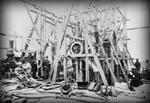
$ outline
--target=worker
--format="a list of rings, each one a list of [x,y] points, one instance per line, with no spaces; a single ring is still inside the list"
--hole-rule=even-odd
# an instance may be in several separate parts
[[[137,87],[142,84],[143,84],[141,80],[141,77],[139,72],[136,68],[132,68],[132,71],[130,75],[131,79],[130,84],[130,90],[134,91],[133,87]]]
[[[94,32],[95,40],[98,45],[99,42],[99,35],[97,27],[97,25],[94,25]]]
[[[147,58],[145,66],[145,70],[150,71],[150,67],[149,60]]]
[[[13,75],[14,70],[17,66],[15,60],[15,58],[13,56],[12,58],[8,57],[6,64],[6,73],[5,77],[11,79],[12,77],[12,73]]]
[[[150,78],[150,66],[148,58],[145,62],[145,64],[143,68],[143,70],[144,78],[149,80]]]
[[[103,45],[105,51],[108,57],[112,56],[111,55],[111,44],[109,40],[110,39],[104,39],[103,42],[104,42]]]
[[[67,74],[68,78],[72,79],[74,70],[73,67],[72,60],[71,56],[68,56],[67,59]]]
[[[77,62],[74,58],[72,61],[73,73],[73,79],[75,79],[76,75],[76,68]]]
[[[61,59],[60,61],[59,59],[58,63],[57,76],[58,79],[61,80],[63,79],[63,67]]]
[[[113,42],[115,46],[117,42],[117,37],[115,31],[113,33]]]
[[[72,88],[70,83],[69,82],[65,82],[65,84],[61,86],[60,90],[61,92],[62,97],[64,95],[65,95],[70,97],[72,92]]]
[[[6,60],[2,59],[0,61],[0,80],[4,78],[4,77],[5,71],[4,73],[5,66],[4,65],[5,61]]]
[[[141,66],[141,62],[140,64],[139,59],[136,59],[136,60],[135,64],[134,64],[138,71],[140,71]]]
[[[96,47],[96,52],[98,52],[98,48],[99,40],[99,34],[97,29],[97,25],[94,25],[94,34],[96,45],[95,49]]]
[[[31,69],[33,79],[34,78],[38,78],[36,76],[37,68],[37,64],[36,60],[32,55],[30,63],[32,68]]]
[[[117,50],[117,46],[116,48],[117,42],[117,36],[115,30],[113,33],[113,44],[115,48],[115,50]]]
[[[50,70],[50,63],[48,59],[48,57],[47,55],[43,61],[43,65],[42,63],[44,74],[44,79],[48,79],[49,75],[49,70],[50,72],[49,68]]]

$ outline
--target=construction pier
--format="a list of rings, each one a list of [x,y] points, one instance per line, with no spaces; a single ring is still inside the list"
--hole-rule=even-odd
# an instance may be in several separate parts
[[[24,35],[11,36],[0,32],[0,39],[2,47],[1,48],[3,59],[0,60],[0,86],[1,84],[0,93],[1,103],[56,103],[89,102],[89,103],[97,102],[120,103],[124,102],[143,103],[149,103],[150,92],[147,91],[150,86],[150,68],[149,59],[146,60],[145,64],[140,63],[138,59],[133,58],[128,47],[128,41],[132,40],[132,38],[128,38],[128,30],[139,28],[128,28],[127,22],[130,21],[127,17],[127,7],[125,3],[119,0],[106,0],[108,1],[87,0],[83,2],[77,0],[60,3],[51,1],[17,0],[23,9],[30,22],[30,32]],[[6,42],[5,38],[9,40],[9,48],[5,47]],[[60,5],[61,10],[58,7],[58,11],[56,5]],[[64,5],[66,2],[66,6],[62,6],[60,4]],[[51,5],[47,6],[49,2]]]

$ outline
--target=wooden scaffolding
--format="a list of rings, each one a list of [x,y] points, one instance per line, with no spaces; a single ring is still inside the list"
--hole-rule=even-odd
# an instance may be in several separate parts
[[[40,39],[42,55],[43,57],[45,51],[48,46],[51,46],[52,52],[50,57],[54,57],[54,59],[51,67],[50,76],[48,80],[54,83],[56,81],[58,69],[58,63],[60,58],[63,58],[63,76],[64,80],[67,80],[67,57],[70,56],[76,61],[75,73],[76,75],[76,81],[86,81],[90,82],[91,77],[90,72],[91,68],[94,73],[96,81],[101,81],[105,85],[112,85],[118,81],[118,77],[122,76],[127,84],[128,80],[127,74],[129,73],[128,65],[133,63],[131,56],[127,48],[127,42],[128,38],[125,30],[126,28],[126,24],[127,20],[124,7],[120,6],[120,3],[112,2],[112,1],[108,3],[103,7],[97,4],[98,3],[100,4],[100,2],[95,2],[93,1],[86,1],[84,9],[79,7],[80,2],[74,2],[70,3],[69,8],[64,14],[63,16],[59,17],[54,13],[50,12],[43,8],[28,2],[24,2],[30,18],[32,22],[33,26],[29,38],[31,38],[34,30],[35,30]],[[49,38],[43,38],[43,29],[45,22],[51,26],[51,32]],[[36,25],[39,18],[43,18],[43,22],[40,26],[40,33]],[[33,13],[37,15],[34,21],[32,18],[31,13]],[[25,49],[29,48],[28,47],[29,43],[25,44]],[[27,5],[34,7],[31,9],[29,9]],[[61,53],[63,49],[63,54]]]

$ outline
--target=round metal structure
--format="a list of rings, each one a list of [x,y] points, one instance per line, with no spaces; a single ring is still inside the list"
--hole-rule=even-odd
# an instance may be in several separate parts
[[[71,51],[70,49],[71,54],[81,54],[83,51],[83,46],[81,42],[77,41],[76,41],[72,43],[71,46]]]

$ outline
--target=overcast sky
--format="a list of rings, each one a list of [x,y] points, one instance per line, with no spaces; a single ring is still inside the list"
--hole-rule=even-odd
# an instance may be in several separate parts
[[[141,59],[139,60],[144,60],[149,58],[149,54],[148,50],[149,46],[149,38],[150,28],[140,29],[128,30],[128,36],[131,40],[128,42],[128,46],[131,53],[132,57],[137,58]],[[150,13],[150,8],[149,10],[148,5],[147,3],[149,2],[136,2],[138,3],[132,2],[134,3],[127,4],[127,18],[131,20],[127,22],[127,28],[132,28],[148,26],[150,27],[150,23],[149,19]]]
[[[30,32],[32,25],[30,24],[32,24],[26,10],[24,6],[21,2],[17,2],[13,3],[7,3],[4,5],[2,5],[2,9],[1,22],[0,20],[3,30],[0,32],[13,35],[20,35],[24,36],[28,34]],[[148,41],[149,29],[134,29],[136,30],[132,30],[128,31],[128,37],[131,39],[128,44],[128,47],[132,57],[137,58],[141,59],[139,60],[144,60],[148,58]],[[133,28],[146,26],[150,26],[149,23],[149,16],[150,11],[149,11],[147,3],[141,2],[133,2],[131,3],[127,3],[127,17],[130,21],[127,22],[127,28]],[[62,3],[57,3],[49,6],[48,9],[54,11],[58,13],[56,14],[61,14],[62,10]]]

